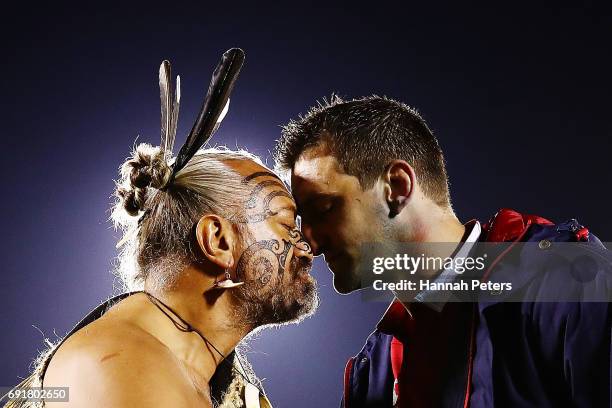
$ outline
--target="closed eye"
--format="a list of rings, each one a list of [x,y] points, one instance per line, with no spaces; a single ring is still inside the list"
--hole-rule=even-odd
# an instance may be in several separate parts
[[[321,204],[322,205],[317,205],[315,209],[316,209],[317,213],[321,214],[325,214],[331,211],[333,207],[333,203],[330,201],[326,202]]]
[[[296,211],[295,207],[284,207],[271,212],[271,216],[275,217],[281,225],[281,226],[289,231],[295,230],[297,223],[297,218]]]

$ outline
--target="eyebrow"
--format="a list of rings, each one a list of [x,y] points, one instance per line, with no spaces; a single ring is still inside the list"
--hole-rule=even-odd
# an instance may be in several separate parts
[[[309,195],[309,197],[302,203],[296,201],[298,212],[301,212],[300,208],[304,208],[303,207],[312,205],[315,201],[322,199],[335,199],[337,195],[330,193],[314,192]]]
[[[264,197],[263,202],[264,207],[268,207],[270,203],[274,198],[279,197],[285,197],[289,199],[292,199],[291,195],[288,192],[280,190],[276,190],[269,193]]]
[[[293,213],[294,215],[294,217],[298,215],[297,211],[297,207],[293,205],[285,205],[281,207],[275,209],[274,212],[279,212],[283,210],[287,210]]]

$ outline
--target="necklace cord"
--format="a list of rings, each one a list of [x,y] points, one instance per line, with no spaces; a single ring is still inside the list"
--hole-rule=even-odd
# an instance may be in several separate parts
[[[167,317],[171,320],[175,327],[182,332],[195,332],[204,342],[207,346],[211,346],[213,350],[219,354],[222,358],[221,362],[228,361],[226,356],[196,328],[180,317],[180,315],[169,306],[162,301],[151,294],[145,291],[145,293],[150,301]],[[265,395],[260,388],[251,381],[246,372],[238,355],[236,353],[235,357],[242,371],[236,370],[246,382],[257,388],[260,393],[261,394]],[[181,323],[177,322],[164,308],[168,309]]]

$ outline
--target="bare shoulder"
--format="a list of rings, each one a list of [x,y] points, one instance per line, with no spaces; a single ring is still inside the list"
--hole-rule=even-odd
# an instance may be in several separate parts
[[[136,326],[118,319],[107,319],[101,318],[75,333],[66,340],[52,358],[44,378],[44,387],[59,386],[69,387],[69,403],[47,403],[48,407],[105,407],[110,406],[125,407],[186,407],[193,406],[194,389],[183,371],[168,349],[155,338]]]

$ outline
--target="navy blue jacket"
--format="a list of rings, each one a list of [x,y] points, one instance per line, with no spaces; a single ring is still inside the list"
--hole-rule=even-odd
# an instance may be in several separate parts
[[[585,273],[596,282],[600,297],[608,301],[590,302],[545,302],[539,301],[505,302],[503,294],[495,293],[471,303],[448,303],[440,314],[415,302],[410,305],[415,318],[413,322],[399,301],[392,303],[361,351],[347,362],[341,407],[392,407],[394,380],[391,364],[391,343],[399,342],[403,344],[402,370],[398,407],[609,407],[611,399],[611,312],[612,274],[609,267],[603,268],[597,265],[612,265],[612,257],[598,239],[575,220],[555,225],[544,218],[520,214],[503,208],[484,226],[480,240],[492,242],[533,242],[537,244],[521,246],[519,261],[499,268],[492,262],[487,280],[512,283],[526,293],[556,290],[580,290],[580,286],[566,285],[558,289],[546,281],[546,273],[534,276],[533,270],[576,275],[576,264],[557,262],[554,252],[555,243],[581,241],[590,243],[583,248],[584,258],[595,258],[602,262],[581,264],[578,273]],[[543,257],[540,252],[546,250],[551,255]]]

